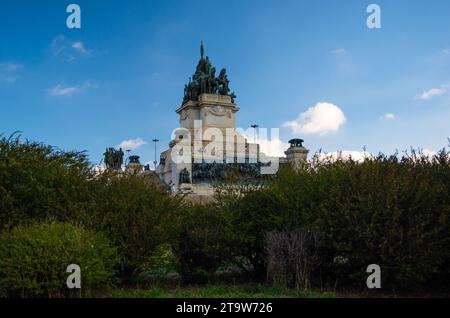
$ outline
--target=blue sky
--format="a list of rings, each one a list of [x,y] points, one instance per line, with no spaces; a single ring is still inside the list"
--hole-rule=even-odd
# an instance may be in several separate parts
[[[133,151],[146,162],[154,159],[152,138],[160,138],[159,149],[167,148],[172,130],[179,125],[175,109],[180,106],[184,85],[192,74],[199,58],[199,42],[204,41],[207,54],[218,69],[226,67],[241,110],[237,117],[237,127],[247,128],[254,123],[266,128],[279,127],[281,140],[285,142],[292,137],[302,137],[309,149],[360,151],[364,145],[370,152],[403,150],[411,146],[437,150],[446,146],[450,131],[450,0],[418,1],[350,1],[326,0],[304,1],[224,0],[120,1],[93,0],[85,1],[39,1],[1,0],[0,5],[0,131],[7,135],[19,129],[26,138],[42,141],[66,150],[87,150],[93,162],[99,162],[106,146],[115,146],[126,140],[141,139],[145,143]],[[78,30],[66,28],[66,8],[69,3],[79,3],[82,13],[82,28]],[[381,6],[382,29],[371,30],[366,27],[366,6],[373,2]]]

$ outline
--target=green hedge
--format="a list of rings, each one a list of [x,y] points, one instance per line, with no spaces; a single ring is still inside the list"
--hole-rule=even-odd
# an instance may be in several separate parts
[[[118,249],[121,261],[118,274],[123,280],[129,282],[145,269],[157,247],[168,240],[167,233],[171,217],[177,213],[180,198],[169,195],[166,189],[157,183],[152,175],[119,174],[115,171],[98,174],[93,171],[92,166],[84,152],[62,151],[42,143],[25,140],[19,136],[13,136],[9,138],[0,138],[0,230],[44,221],[50,218],[57,221],[82,224],[87,228],[104,233]]]
[[[67,151],[62,151],[54,147],[41,143],[25,140],[19,136],[12,136],[8,138],[0,138],[0,230],[9,227],[21,224],[28,224],[38,221],[43,221],[50,217],[62,221],[73,221],[84,215],[91,213],[95,206],[89,181],[94,175],[85,152]]]
[[[233,237],[232,229],[229,223],[231,219],[221,211],[214,208],[213,204],[202,204],[198,203],[188,205],[179,210],[178,217],[167,221],[172,222],[172,246],[175,258],[176,258],[179,272],[186,283],[206,282],[210,279],[212,274],[233,255],[234,246],[231,240]]]
[[[0,235],[0,284],[3,294],[13,297],[60,297],[87,294],[93,288],[101,288],[112,282],[118,261],[116,250],[103,235],[75,226],[64,223],[46,223],[27,226],[19,226],[12,229],[3,231]],[[69,290],[66,285],[67,277],[71,274],[66,272],[67,266],[71,264],[78,264],[81,269],[81,290]]]
[[[102,241],[100,259],[115,258],[108,242],[99,234],[61,223],[25,226],[49,219],[83,225],[87,229],[103,233],[116,247],[120,259],[119,276],[127,282],[146,269],[154,270],[155,253],[161,245],[172,247],[179,271],[187,281],[205,281],[219,266],[235,264],[246,270],[252,269],[260,281],[265,279],[267,261],[265,237],[268,232],[294,231],[300,228],[320,234],[319,264],[311,275],[311,283],[344,286],[352,285],[365,288],[366,266],[372,263],[380,264],[382,271],[382,287],[387,288],[433,288],[438,281],[448,290],[450,282],[450,154],[444,150],[431,159],[414,153],[401,158],[397,155],[389,157],[383,155],[360,162],[350,160],[318,161],[300,170],[282,168],[277,176],[259,180],[258,187],[244,182],[218,185],[214,202],[204,205],[182,203],[180,197],[171,195],[149,176],[110,173],[94,174],[84,152],[64,152],[40,143],[19,140],[19,138],[0,139],[0,229],[13,229],[1,235],[0,274],[8,295],[64,295],[60,274],[66,277],[65,268],[74,261],[68,256],[75,255],[87,263],[87,246],[75,238],[79,235]],[[94,261],[102,269],[90,279],[89,272],[84,274],[86,287],[102,285],[97,278],[108,280],[114,264],[109,267],[102,261]],[[63,234],[59,227],[70,227],[69,234]],[[17,268],[30,275],[21,275]],[[45,255],[44,259],[33,257],[37,255]]]
[[[317,204],[315,226],[324,236],[324,243],[328,257],[340,257],[348,261],[342,266],[333,266],[334,275],[364,288],[366,275],[365,270],[368,265],[374,263],[380,265],[382,270],[382,280],[384,287],[402,289],[433,288],[434,281],[440,281],[444,286],[450,282],[446,266],[450,259],[450,162],[448,152],[444,152],[430,160],[422,156],[399,159],[395,157],[380,157],[360,163],[352,162],[339,162],[324,166],[311,176],[324,181],[318,182],[317,190],[321,188],[322,198]]]
[[[95,198],[97,207],[85,219],[85,224],[92,228],[105,234],[117,247],[121,259],[120,276],[127,283],[133,282],[138,275],[151,266],[153,254],[157,251],[158,246],[168,241],[171,224],[178,213],[180,198],[173,196],[163,187],[157,184],[151,175],[121,174],[105,172],[92,181],[92,193]]]
[[[266,267],[265,232],[290,231],[302,228],[309,229],[320,234],[321,240],[319,266],[315,268],[316,285],[327,284],[331,286],[353,286],[365,288],[367,265],[374,263],[380,265],[382,270],[382,287],[389,288],[414,290],[418,288],[435,288],[437,283],[447,289],[450,284],[449,274],[450,256],[450,153],[444,150],[432,158],[415,153],[403,157],[382,155],[359,162],[351,160],[323,161],[316,160],[311,166],[296,170],[286,167],[281,169],[276,177],[257,188],[226,186],[218,187],[217,196],[219,210],[227,212],[227,217],[231,219],[234,249],[230,259],[251,263],[257,272],[264,272]]]

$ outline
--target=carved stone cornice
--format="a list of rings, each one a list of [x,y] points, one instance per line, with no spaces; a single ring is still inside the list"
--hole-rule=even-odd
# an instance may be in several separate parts
[[[220,105],[215,105],[211,107],[208,107],[203,115],[207,116],[210,114],[218,117],[226,116],[229,118],[231,118],[232,110],[226,107],[224,107]]]
[[[218,106],[229,109],[233,112],[239,111],[239,107],[235,104],[231,102],[231,96],[212,94],[203,94],[199,97],[199,101],[189,101],[185,103],[175,111],[182,116],[181,112],[187,109],[196,108],[198,109],[209,106],[214,106],[212,107]]]

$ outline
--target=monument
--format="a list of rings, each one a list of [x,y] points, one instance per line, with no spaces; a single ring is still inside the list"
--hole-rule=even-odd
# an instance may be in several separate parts
[[[185,86],[183,99],[181,105],[175,110],[179,117],[180,127],[175,132],[167,150],[163,151],[160,156],[160,162],[156,169],[157,174],[163,183],[169,186],[172,192],[185,192],[195,196],[209,196],[213,194],[213,189],[212,185],[214,181],[224,179],[230,171],[245,175],[259,176],[261,167],[271,164],[260,160],[266,156],[260,152],[258,143],[251,143],[242,135],[236,132],[236,113],[240,110],[235,102],[236,96],[230,89],[230,83],[226,69],[222,69],[216,77],[216,70],[206,53],[202,42],[200,48],[200,59],[193,75]],[[297,167],[306,162],[308,150],[303,147],[301,138],[290,140],[291,146],[286,152],[287,158],[278,158],[282,164],[291,164]],[[182,162],[171,157],[179,152],[189,159]],[[181,152],[177,150],[181,144],[185,146]],[[222,139],[216,137],[221,135],[226,137]]]
[[[121,148],[118,150],[115,149],[111,147],[107,148],[104,154],[104,162],[106,166],[107,169],[120,170],[123,163],[123,159],[124,153]]]
[[[140,157],[136,155],[133,155],[129,157],[129,161],[125,168],[125,171],[128,173],[138,173],[143,171],[144,170],[144,166],[140,163]]]
[[[290,164],[295,168],[297,169],[302,167],[307,161],[307,155],[309,151],[309,150],[304,147],[303,148],[303,144],[304,140],[295,138],[297,139],[292,139],[288,142],[290,143],[290,147],[285,151],[286,157],[286,161]]]

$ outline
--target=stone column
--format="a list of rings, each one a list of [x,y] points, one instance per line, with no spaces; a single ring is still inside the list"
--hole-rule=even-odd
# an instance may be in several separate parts
[[[303,166],[307,163],[307,156],[309,152],[309,150],[302,146],[291,146],[289,149],[285,151],[286,157],[287,162],[292,166],[297,169],[301,168]]]

